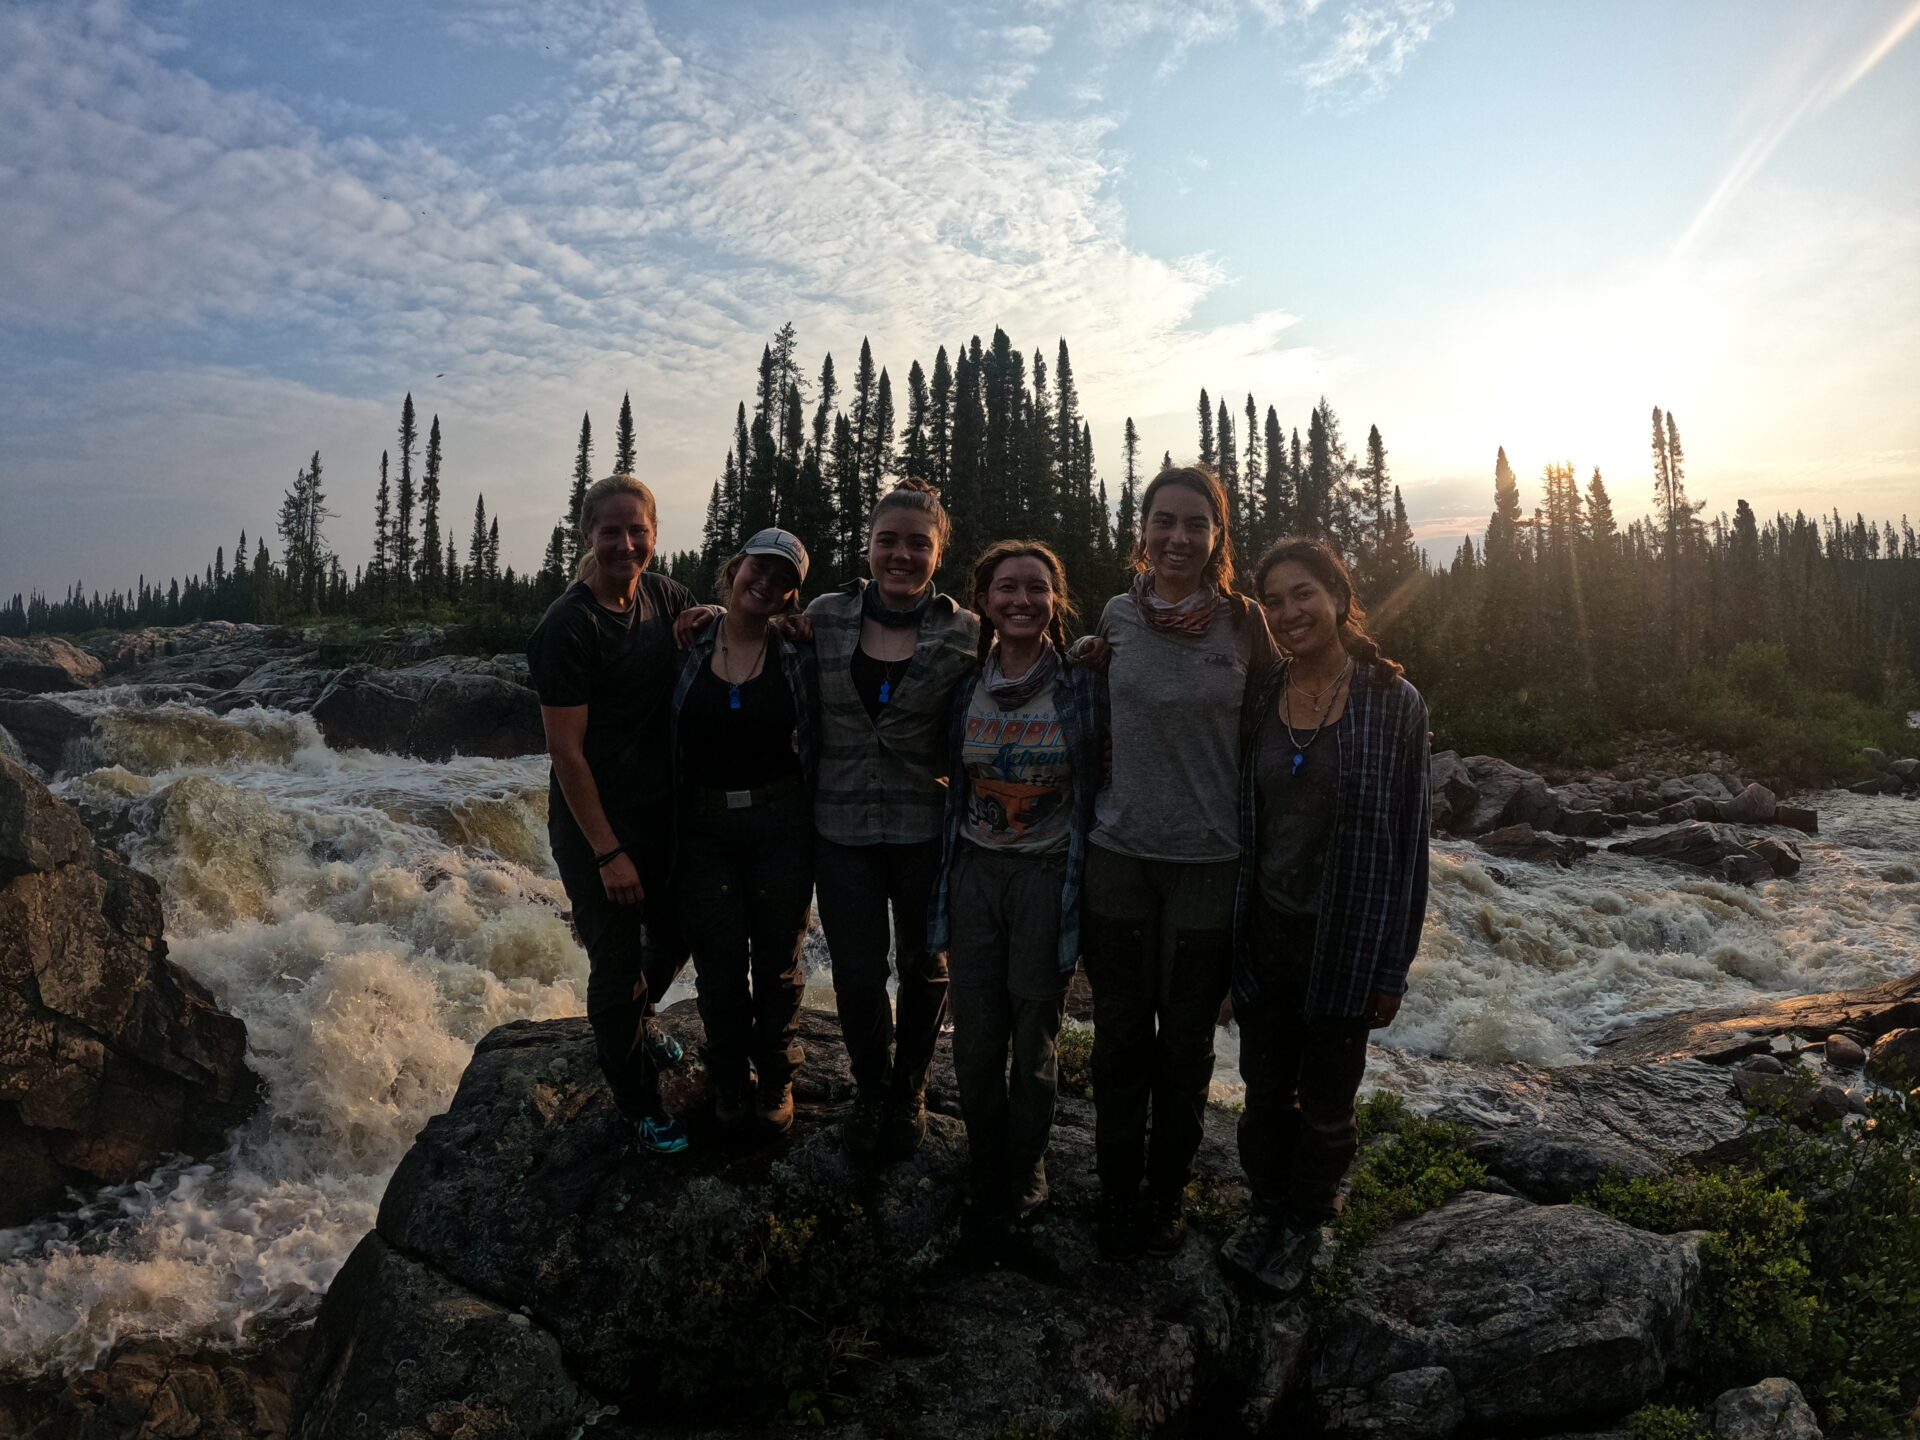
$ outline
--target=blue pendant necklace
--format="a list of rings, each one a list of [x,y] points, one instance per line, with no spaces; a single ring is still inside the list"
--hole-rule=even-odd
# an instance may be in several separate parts
[[[902,667],[902,672],[912,657],[908,656],[905,660],[882,662],[883,676],[878,695],[878,704],[885,705],[890,702],[894,685],[893,668],[896,664]]]
[[[721,627],[719,646],[723,671],[728,682],[728,709],[737,710],[742,708],[740,685],[751,681],[763,665],[766,653],[767,640],[764,634],[759,652],[747,674],[738,680],[732,679],[732,670],[723,619],[720,623]]]
[[[1294,752],[1291,759],[1289,775],[1298,776],[1306,764],[1307,752],[1317,740],[1324,728],[1340,688],[1352,671],[1353,663],[1350,655],[1343,669],[1328,686],[1316,692],[1294,684],[1292,668],[1289,664],[1279,704],[1279,714]],[[1320,718],[1312,732],[1303,742],[1296,734],[1289,717],[1285,691],[1294,690],[1306,697]]]

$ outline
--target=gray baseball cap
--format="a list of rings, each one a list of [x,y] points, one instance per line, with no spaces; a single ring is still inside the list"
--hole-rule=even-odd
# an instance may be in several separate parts
[[[805,546],[797,536],[788,531],[775,527],[770,527],[761,530],[750,537],[742,548],[744,555],[770,555],[785,559],[794,567],[801,582],[805,582],[809,567],[809,557]]]

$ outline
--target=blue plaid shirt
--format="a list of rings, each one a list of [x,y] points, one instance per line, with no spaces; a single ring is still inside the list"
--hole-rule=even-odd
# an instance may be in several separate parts
[[[1107,724],[1106,676],[1063,660],[1053,685],[1054,705],[1064,733],[1073,777],[1073,804],[1061,901],[1059,963],[1062,976],[1072,973],[1079,956],[1080,896],[1088,839],[1094,823],[1094,803],[1101,786],[1104,738]],[[962,763],[967,716],[979,676],[979,666],[955,690],[950,729],[950,782],[945,804],[942,861],[929,909],[928,948],[934,954],[946,950],[951,932],[950,876],[957,845],[962,843],[969,787]]]
[[[1402,994],[1424,925],[1428,889],[1429,749],[1427,705],[1404,678],[1380,683],[1376,667],[1364,661],[1357,664],[1346,709],[1337,723],[1339,774],[1333,824],[1327,839],[1318,898],[1318,919],[1305,1009],[1313,1017],[1351,1017],[1366,1013],[1372,991]],[[1260,993],[1251,962],[1255,928],[1253,911],[1258,883],[1256,848],[1260,828],[1257,759],[1267,726],[1278,724],[1277,704],[1289,665],[1283,661],[1249,699],[1242,745],[1239,816],[1243,858],[1235,907],[1235,998],[1247,1002]]]
[[[817,688],[813,647],[793,645],[777,628],[769,628],[768,637],[792,697],[796,720],[793,743],[800,760],[802,780],[810,789],[815,783],[818,765],[814,712]],[[719,619],[698,632],[684,658],[671,702],[672,750],[676,772],[679,762],[678,725],[683,706],[693,682],[701,670],[710,665],[724,619]]]

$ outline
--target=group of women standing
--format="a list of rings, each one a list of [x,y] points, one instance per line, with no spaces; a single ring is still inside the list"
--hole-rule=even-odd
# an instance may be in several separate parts
[[[652,496],[630,475],[598,481],[581,507],[582,577],[548,610],[528,648],[553,757],[552,848],[590,959],[588,1011],[612,1095],[647,1150],[672,1154],[688,1141],[661,1101],[658,1074],[681,1053],[652,1020],[653,1002],[692,954],[718,1120],[771,1135],[792,1124],[805,920],[816,892],[856,1095],[843,1126],[848,1150],[870,1161],[904,1158],[924,1139],[926,1078],[950,1004],[956,1074],[969,1145],[967,1232],[989,1255],[1015,1244],[1045,1200],[1058,1038],[1070,976],[1083,963],[1092,994],[1100,1249],[1112,1259],[1173,1254],[1185,1240],[1182,1201],[1200,1141],[1219,1013],[1232,993],[1248,1090],[1239,1141],[1253,1203],[1220,1257],[1233,1273],[1276,1291],[1294,1288],[1356,1144],[1354,1105],[1370,1029],[1391,1022],[1421,930],[1426,898],[1427,738],[1425,705],[1369,638],[1344,565],[1320,541],[1283,541],[1253,568],[1253,602],[1237,592],[1225,492],[1207,468],[1163,469],[1144,492],[1133,585],[1107,604],[1093,636],[1068,645],[1074,615],[1059,558],[1036,541],[999,541],[979,555],[964,604],[933,585],[951,529],[935,491],[912,479],[881,497],[870,518],[869,578],[819,596],[792,622],[809,561],[798,536],[763,530],[722,570],[720,611],[646,570],[656,536]]]

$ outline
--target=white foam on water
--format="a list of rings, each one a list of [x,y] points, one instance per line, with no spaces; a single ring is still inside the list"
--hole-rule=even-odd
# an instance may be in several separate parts
[[[261,1319],[307,1313],[372,1221],[389,1175],[427,1118],[446,1107],[477,1038],[504,1021],[581,1013],[586,961],[569,934],[545,839],[544,759],[429,761],[327,749],[308,718],[250,709],[219,718],[184,705],[146,706],[130,691],[85,700],[100,725],[89,772],[57,788],[126,831],[129,858],[161,880],[172,955],[248,1025],[250,1062],[264,1081],[264,1105],[219,1158],[165,1166],[140,1183],[99,1192],[69,1217],[0,1234],[0,1366],[17,1373],[85,1369],[122,1337],[143,1334],[239,1341]],[[1743,889],[1655,863],[1599,852],[1568,871],[1495,859],[1462,842],[1434,846],[1432,907],[1405,1006],[1371,1057],[1369,1082],[1431,1105],[1507,1061],[1576,1062],[1617,1025],[1707,1004],[1860,985],[1911,972],[1920,958],[1920,810],[1892,799],[1820,794],[1821,836],[1804,838],[1801,877]],[[808,1004],[830,1010],[833,992],[818,929],[807,935]],[[1237,1035],[1222,1031],[1215,1096],[1237,1099]]]

